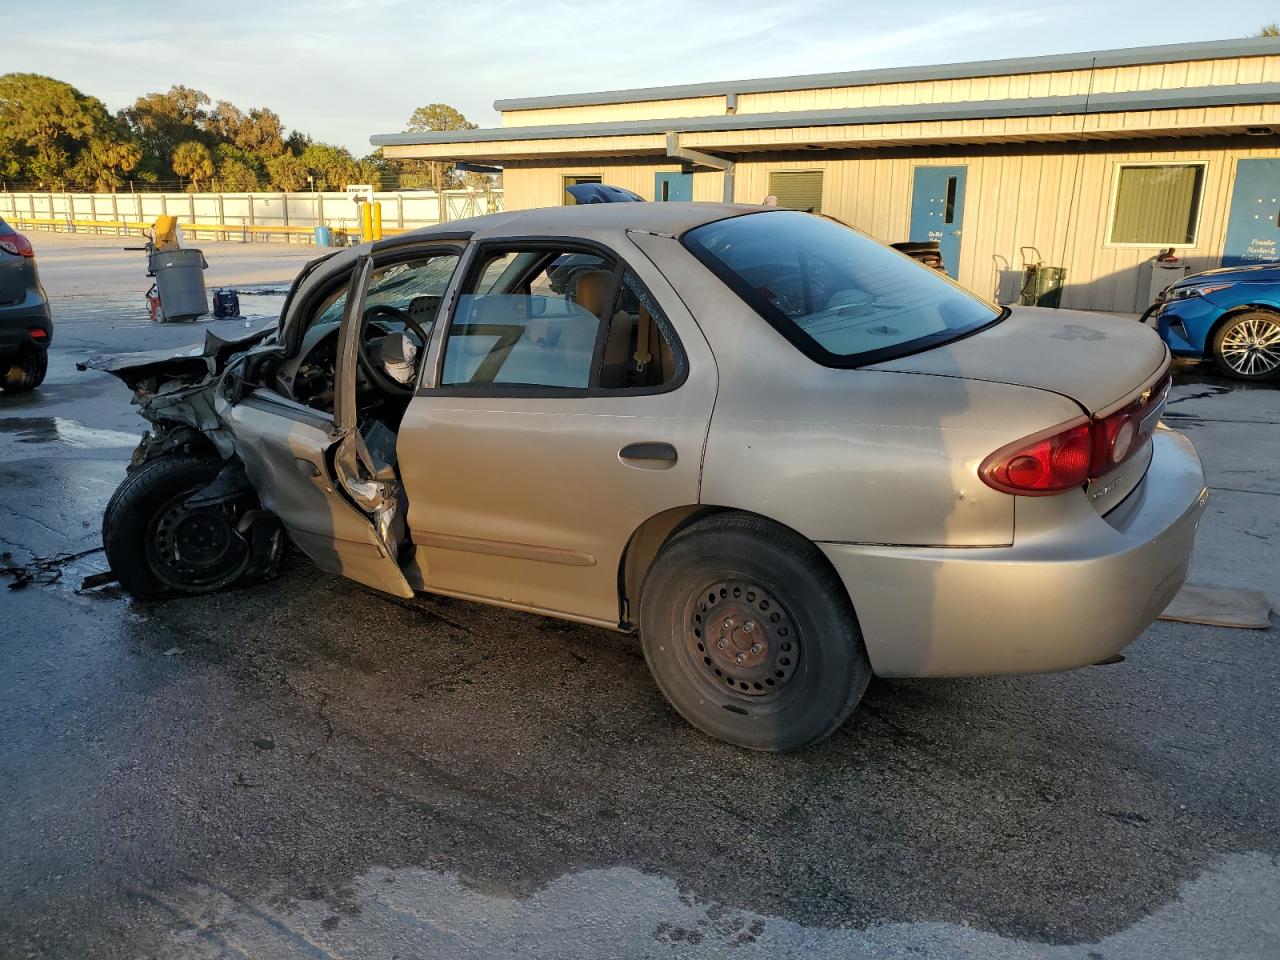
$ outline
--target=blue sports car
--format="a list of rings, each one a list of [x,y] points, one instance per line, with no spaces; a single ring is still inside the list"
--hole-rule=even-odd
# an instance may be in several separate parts
[[[1280,375],[1280,264],[1215,269],[1187,277],[1164,289],[1153,308],[1157,330],[1174,355],[1214,360],[1224,374],[1237,379],[1255,381],[1270,380]]]

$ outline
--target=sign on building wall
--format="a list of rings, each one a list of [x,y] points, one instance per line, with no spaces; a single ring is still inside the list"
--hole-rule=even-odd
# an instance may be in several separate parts
[[[1223,258],[1223,266],[1236,266],[1280,262],[1280,159],[1240,159],[1237,165]]]

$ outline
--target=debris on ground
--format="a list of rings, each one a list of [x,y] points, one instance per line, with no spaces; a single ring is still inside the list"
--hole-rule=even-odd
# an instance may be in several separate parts
[[[59,582],[67,565],[79,559],[103,551],[101,546],[75,553],[60,553],[50,557],[33,557],[31,561],[25,564],[17,563],[9,552],[0,553],[0,575],[6,575],[14,578],[7,586],[11,590],[24,589],[32,584],[49,585]]]
[[[1248,629],[1269,629],[1271,605],[1267,594],[1256,590],[1190,585],[1183,587],[1159,618],[1165,620]]]
[[[82,581],[79,589],[82,591],[93,589],[118,582],[118,577],[113,571],[109,570],[85,577]]]

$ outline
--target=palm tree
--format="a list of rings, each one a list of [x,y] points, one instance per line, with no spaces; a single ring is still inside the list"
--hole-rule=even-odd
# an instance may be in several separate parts
[[[172,166],[175,174],[180,177],[190,178],[190,192],[199,192],[199,182],[212,176],[214,172],[213,159],[207,147],[199,141],[186,141],[176,146],[172,158]]]

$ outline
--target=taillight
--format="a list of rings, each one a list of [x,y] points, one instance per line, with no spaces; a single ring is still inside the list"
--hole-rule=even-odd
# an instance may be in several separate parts
[[[27,257],[34,257],[34,249],[26,237],[20,233],[14,232],[0,235],[0,248],[13,255]]]
[[[1117,410],[1091,420],[1077,419],[1015,442],[988,456],[979,469],[982,480],[995,489],[1016,495],[1041,496],[1061,493],[1109,473],[1141,449],[1155,430],[1172,380],[1167,373],[1160,381],[1136,395]]]
[[[989,486],[1007,493],[1036,496],[1055,494],[1083,485],[1089,477],[1093,445],[1091,423],[1082,418],[1006,446],[989,456],[980,467],[980,476]]]
[[[1120,465],[1141,448],[1153,433],[1159,420],[1165,398],[1171,385],[1171,376],[1167,373],[1159,382],[1129,400],[1121,408],[1094,421],[1094,440],[1092,476],[1100,476]]]

